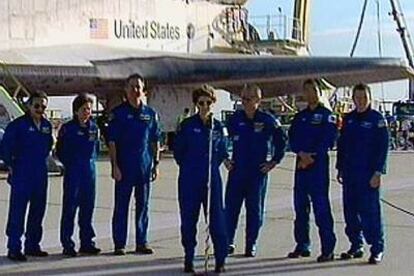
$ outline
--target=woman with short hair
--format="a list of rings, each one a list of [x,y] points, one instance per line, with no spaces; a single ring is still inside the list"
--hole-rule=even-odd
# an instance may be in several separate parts
[[[211,109],[216,100],[215,92],[212,87],[205,85],[193,92],[193,102],[199,111],[194,115],[184,120],[180,125],[174,148],[174,157],[179,166],[178,188],[181,223],[181,239],[185,254],[184,273],[194,273],[193,261],[195,252],[197,225],[201,204],[209,213],[209,227],[214,247],[216,265],[214,269],[216,273],[224,272],[224,265],[227,254],[227,243],[223,201],[223,192],[222,181],[219,168],[222,163],[228,156],[226,148],[226,135],[222,124],[217,120],[213,119]],[[212,155],[210,159],[210,139],[212,135]],[[208,188],[209,182],[211,191],[209,201],[207,197],[209,193]],[[210,208],[205,208],[208,201]]]
[[[91,119],[93,99],[88,94],[81,94],[75,98],[72,105],[73,119],[62,126],[59,132],[56,151],[57,156],[63,164],[65,168],[63,187],[63,199],[60,238],[63,249],[63,255],[71,257],[78,256],[72,236],[74,231],[74,219],[77,211],[79,208],[78,219],[80,231],[80,246],[79,253],[93,255],[99,254],[101,250],[95,246],[93,239],[95,234],[92,224],[92,219],[95,203],[95,193],[96,171],[95,167],[96,151],[96,147],[98,139],[98,129],[95,123]]]

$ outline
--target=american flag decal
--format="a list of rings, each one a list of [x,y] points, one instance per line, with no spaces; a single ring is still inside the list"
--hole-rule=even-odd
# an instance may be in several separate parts
[[[108,20],[106,19],[96,19],[92,18],[94,19],[90,19],[89,25],[90,29],[90,38],[93,39],[108,39],[108,25],[109,27]]]

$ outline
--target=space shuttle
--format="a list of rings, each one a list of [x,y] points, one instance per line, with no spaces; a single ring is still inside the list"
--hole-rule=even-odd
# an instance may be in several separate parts
[[[249,21],[249,14],[245,7],[247,0],[29,0],[0,0],[0,76],[3,85],[13,97],[19,97],[36,90],[42,90],[51,96],[72,95],[83,92],[93,93],[108,109],[122,98],[125,77],[136,72],[145,77],[149,91],[148,103],[158,111],[165,131],[175,130],[176,114],[180,114],[183,106],[191,106],[191,93],[194,88],[204,83],[208,83],[218,88],[237,94],[246,83],[255,83],[261,86],[265,97],[298,93],[304,80],[310,78],[322,78],[332,85],[338,87],[352,85],[359,82],[371,83],[403,79],[414,75],[404,61],[394,58],[311,57],[307,53],[307,16],[310,0],[297,0],[295,4],[295,18],[292,24],[286,24],[284,32],[268,31],[263,37]]]

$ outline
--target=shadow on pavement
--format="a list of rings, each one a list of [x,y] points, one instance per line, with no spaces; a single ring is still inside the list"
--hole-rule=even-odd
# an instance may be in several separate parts
[[[343,267],[369,266],[366,262],[342,261],[338,259],[327,263],[317,263],[315,259],[307,259],[293,260],[284,257],[280,258],[271,258],[256,260],[241,262],[235,262],[227,265],[227,271],[226,275],[271,275],[285,273],[304,272],[308,272],[313,275],[314,271],[320,270]]]
[[[20,264],[11,262],[5,257],[0,258],[0,267],[9,270],[0,274],[7,275],[81,275],[85,276],[94,275],[131,275],[135,274],[144,275],[180,275],[184,274],[182,270],[183,266],[183,257],[178,257],[161,259],[145,260],[123,259],[123,256],[115,257],[118,261],[112,258],[106,263],[98,259],[108,258],[109,254],[103,254],[98,256],[88,257],[92,261],[99,261],[99,263],[92,264],[88,264],[89,261],[81,257],[73,258],[66,258],[59,254],[54,254],[47,258],[30,258],[27,264]],[[367,264],[365,263],[350,261],[351,262],[336,261],[322,264],[318,263],[313,259],[290,260],[284,257],[274,258],[258,259],[250,258],[242,261],[238,258],[232,258],[226,266],[227,272],[225,275],[259,275],[283,273],[290,273],[306,271],[311,273],[317,270],[322,270],[337,267],[361,266]],[[203,274],[204,270],[203,265],[203,260],[200,256],[196,258],[195,266],[197,272]],[[56,262],[54,267],[43,268],[41,264]],[[214,271],[214,260],[210,260],[210,272]],[[59,268],[59,261],[73,261],[73,263],[63,263]],[[12,271],[15,269],[20,271]]]
[[[10,261],[5,257],[0,257],[0,264],[2,269],[8,266],[10,266],[7,272],[0,272],[3,275],[80,275],[122,275],[133,274],[148,275],[177,274],[181,273],[182,267],[182,258],[173,258],[163,259],[145,260],[137,261],[129,259],[122,260],[123,256],[115,257],[111,258],[111,261],[106,263],[99,262],[94,264],[87,264],[85,258],[92,259],[108,258],[108,255],[104,254],[98,256],[88,257],[65,258],[60,254],[55,254],[45,258],[30,258],[27,263],[15,263]],[[52,261],[56,263],[54,267],[43,268],[42,264],[52,263]],[[62,260],[73,262],[74,263],[62,263],[62,267],[59,267],[59,261],[64,261]],[[19,271],[9,271],[14,268],[19,269]],[[119,259],[119,261],[114,262],[115,259]]]

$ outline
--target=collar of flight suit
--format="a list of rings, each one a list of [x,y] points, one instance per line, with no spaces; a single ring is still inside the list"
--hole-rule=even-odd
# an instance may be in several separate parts
[[[355,108],[355,115],[357,119],[362,119],[366,117],[371,111],[371,109],[372,111],[371,106],[367,106],[369,107],[363,112],[358,113]]]
[[[256,110],[252,119],[250,119],[247,115],[246,111],[243,108],[242,112],[244,120],[249,121],[256,121],[258,117],[259,112],[260,114],[260,109],[256,109]]]
[[[82,128],[86,129],[90,128],[91,124],[91,119],[87,119],[89,120],[85,123],[85,126],[82,126],[82,125],[76,116],[75,118],[74,116],[73,120],[76,125],[80,128]]]
[[[308,104],[307,108],[306,106],[306,111],[312,113],[314,113],[318,111],[319,109],[324,107],[324,104],[320,102],[316,105],[315,109],[311,110]]]
[[[46,121],[47,123],[47,120],[43,115],[40,121],[39,130],[37,127],[31,115],[30,116],[30,112],[26,112],[24,116],[25,116],[25,119],[32,125],[36,127],[34,128],[40,131],[42,127],[42,125],[43,127]]]
[[[146,111],[146,106],[141,100],[141,102],[138,108],[137,108],[132,105],[127,101],[126,100],[125,104],[128,108],[129,109],[133,110],[135,114],[136,113],[145,113]]]
[[[196,119],[199,123],[201,125],[205,128],[210,128],[206,125],[205,125],[198,111],[194,116],[196,117]],[[216,124],[214,117],[213,116],[212,123],[213,124],[212,126],[213,130],[215,128]],[[212,113],[211,116],[213,115]]]

